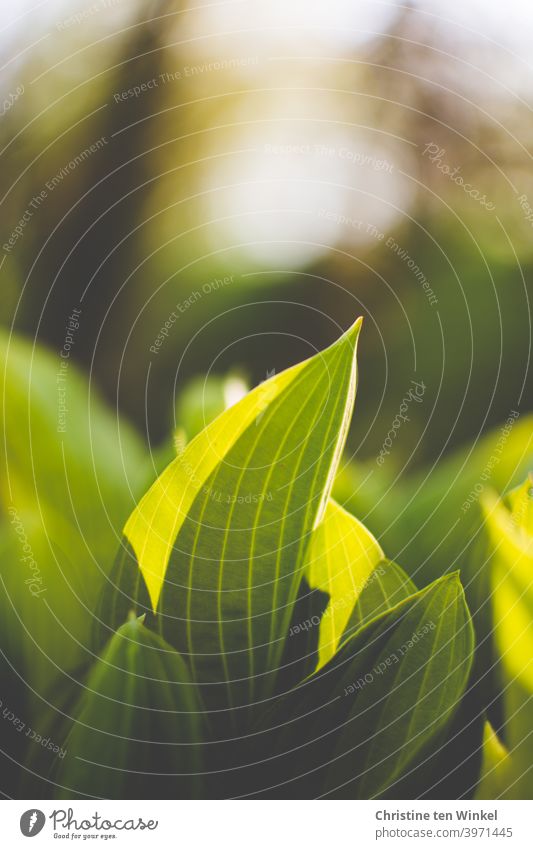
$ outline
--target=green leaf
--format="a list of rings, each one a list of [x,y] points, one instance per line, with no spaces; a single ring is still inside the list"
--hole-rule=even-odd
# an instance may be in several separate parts
[[[394,796],[396,783],[412,769],[431,741],[439,738],[461,701],[470,673],[474,644],[473,630],[462,587],[457,574],[436,581],[428,588],[412,596],[374,624],[370,645],[360,632],[365,642],[365,664],[358,658],[357,664],[362,674],[365,665],[375,657],[373,670],[383,669],[391,659],[390,676],[386,672],[369,686],[365,685],[355,699],[348,726],[343,732],[336,748],[336,760],[329,773],[327,785],[330,790],[357,788],[357,794],[370,797],[389,792]],[[351,657],[356,646],[346,646],[345,653]],[[376,642],[380,649],[376,657]]]
[[[497,736],[490,723],[486,722],[484,727],[482,765],[479,784],[474,798],[481,800],[491,800],[513,798],[513,790],[519,777],[512,759],[507,749]]]
[[[376,534],[388,556],[404,564],[417,585],[422,586],[448,571],[460,569],[478,641],[477,686],[480,709],[484,707],[492,724],[499,729],[501,722],[500,688],[496,672],[489,561],[491,549],[482,507],[483,495],[492,487],[500,493],[519,483],[533,466],[533,415],[510,412],[506,421],[474,442],[454,450],[431,465],[397,480],[388,462],[379,468],[375,462],[343,464],[343,470],[336,482],[334,494]]]
[[[480,534],[483,518],[479,496],[491,487],[501,493],[520,483],[533,467],[533,414],[518,415],[513,412],[502,425],[485,434],[473,444],[467,444],[442,457],[430,467],[424,468],[399,480],[387,463],[379,468],[374,460],[368,463],[352,462],[344,465],[335,486],[334,495],[351,512],[362,518],[366,526],[377,536],[389,556],[404,564],[417,585],[425,584],[451,569],[467,570],[466,587],[479,569],[479,557],[473,557],[469,547],[474,545]]]
[[[119,587],[128,587],[134,573],[141,584],[134,589],[142,604],[150,604],[166,639],[190,660],[194,680],[211,685],[205,692],[213,703],[235,708],[272,692],[302,574],[308,539],[324,513],[350,421],[356,386],[355,352],[360,320],[330,348],[263,383],[204,429],[160,476],[129,519],[124,530],[126,544],[116,577]]]
[[[452,718],[462,699],[470,672],[474,642],[472,626],[459,577],[455,574],[443,578],[399,603],[396,607],[376,617],[342,645],[333,659],[279,703],[269,720],[273,738],[265,746],[276,749],[280,774],[290,774],[283,792],[296,793],[298,798],[325,794],[353,798],[371,798],[387,794],[396,799],[408,784],[408,798],[414,798],[429,789],[424,759],[434,756]]]
[[[12,334],[0,333],[0,367],[2,399],[2,448],[0,452],[0,506],[5,518],[0,536],[2,571],[0,586],[0,630],[4,631],[3,645],[9,644],[11,661],[33,688],[42,693],[65,668],[71,670],[87,660],[94,610],[113,560],[122,525],[149,479],[149,466],[143,446],[133,430],[104,407],[93,387],[79,372],[74,363]],[[59,403],[69,408],[63,418]]]
[[[71,798],[73,794],[111,798],[146,798],[148,786],[151,798],[189,798],[201,795],[198,774],[201,770],[201,742],[204,736],[202,708],[189,676],[187,666],[175,650],[143,626],[139,619],[131,619],[116,632],[90,674],[85,693],[78,708],[74,725],[64,745],[66,752],[56,779],[62,790],[62,798]]]
[[[318,651],[318,669],[325,665],[334,655],[342,638],[358,629],[367,621],[417,590],[400,568],[386,559],[378,542],[363,524],[330,499],[323,520],[313,534],[308,553],[305,577],[311,590],[317,589],[329,596],[328,604],[321,618]]]
[[[417,588],[399,565],[385,558],[370,575],[353,609],[342,637],[342,643],[348,637],[354,634],[380,614],[395,606],[401,601],[416,593]]]
[[[511,524],[525,539],[533,537],[533,473],[530,473],[522,485],[517,487],[506,495],[506,499],[511,515]]]
[[[493,494],[487,494],[483,501],[487,518],[486,525],[492,545],[492,592],[496,641],[503,665],[509,678],[519,680],[528,692],[533,693],[533,537],[528,526],[531,497],[531,481],[528,480],[520,490],[512,495],[510,509]]]
[[[486,518],[486,527],[491,544],[490,577],[495,642],[498,655],[505,715],[504,738],[512,757],[518,778],[513,787],[512,794],[514,798],[530,798],[533,786],[533,766],[531,754],[531,736],[533,732],[533,566],[532,499],[532,483],[529,477],[523,485],[509,495],[505,502],[498,500],[494,493],[487,493],[483,501]]]

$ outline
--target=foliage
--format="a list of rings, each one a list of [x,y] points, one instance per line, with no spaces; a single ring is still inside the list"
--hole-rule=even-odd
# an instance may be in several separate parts
[[[2,498],[5,519],[2,531],[2,672],[5,682],[19,669],[16,709],[66,748],[65,758],[50,758],[28,742],[20,792],[38,787],[42,795],[125,798],[318,797],[526,796],[531,790],[527,736],[531,729],[531,618],[532,514],[530,481],[501,501],[485,492],[476,531],[481,544],[470,549],[461,574],[454,560],[429,577],[420,565],[426,543],[414,532],[410,545],[389,550],[405,569],[389,558],[371,531],[331,496],[352,414],[357,380],[355,353],[361,325],[359,320],[328,349],[269,379],[227,409],[219,396],[212,403],[217,416],[199,431],[193,415],[175,456],[137,502],[155,473],[137,436],[114,420],[74,368],[68,375],[69,418],[66,430],[58,433],[54,358],[18,339],[3,339],[5,465]],[[412,482],[404,540],[429,505]],[[379,482],[342,500],[350,506],[365,499],[379,504]],[[354,464],[341,472],[335,494],[346,493],[358,472]],[[29,582],[21,581],[21,534],[31,553]],[[400,490],[386,502],[400,506],[406,492]]]

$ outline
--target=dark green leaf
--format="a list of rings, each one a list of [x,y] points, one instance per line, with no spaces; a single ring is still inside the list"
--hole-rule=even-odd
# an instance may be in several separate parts
[[[153,798],[188,798],[200,795],[201,743],[205,733],[201,706],[189,676],[187,666],[174,649],[144,627],[138,619],[132,619],[117,631],[90,674],[85,693],[77,710],[75,723],[64,745],[66,752],[56,780],[61,787],[63,797],[68,798],[75,794],[108,798],[145,798],[148,794]]]

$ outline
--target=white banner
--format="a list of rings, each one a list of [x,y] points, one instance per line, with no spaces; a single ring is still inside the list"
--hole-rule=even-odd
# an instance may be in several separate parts
[[[336,843],[346,849],[366,849],[371,846],[419,848],[469,846],[513,847],[528,849],[533,845],[527,802],[376,801],[92,801],[3,801],[0,806],[0,823],[3,847],[28,846],[28,839],[36,838],[35,847],[68,844],[90,845],[180,847],[206,847],[231,846],[235,849],[324,849]]]

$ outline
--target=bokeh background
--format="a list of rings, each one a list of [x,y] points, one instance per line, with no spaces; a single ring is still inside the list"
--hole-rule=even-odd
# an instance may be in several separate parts
[[[533,12],[528,2],[348,2],[243,2],[191,3],[97,0],[93,2],[2,3],[2,91],[6,98],[24,88],[0,120],[2,245],[38,194],[47,193],[9,252],[2,250],[2,321],[56,350],[61,349],[72,308],[82,309],[72,357],[90,372],[95,385],[157,446],[173,422],[175,396],[194,375],[221,374],[238,366],[253,384],[330,342],[360,314],[365,316],[357,410],[349,443],[359,458],[375,458],[412,378],[423,381],[427,392],[397,439],[388,464],[398,470],[430,461],[531,403],[529,364],[533,223],[521,198],[533,205],[533,174],[531,166],[533,72],[530,59]],[[149,349],[178,303],[178,317],[156,354]],[[100,146],[77,163],[75,158],[100,139]],[[473,196],[456,182],[457,174],[472,188]],[[212,280],[231,278],[218,288]]]

